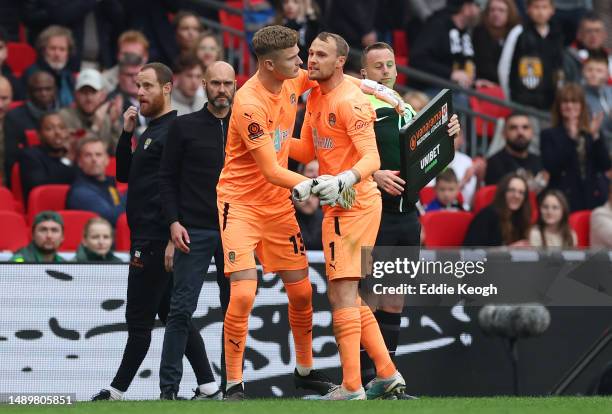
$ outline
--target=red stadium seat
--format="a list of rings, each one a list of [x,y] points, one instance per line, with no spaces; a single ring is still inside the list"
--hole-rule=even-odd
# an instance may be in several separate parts
[[[2,232],[0,232],[0,250],[7,250],[14,251],[26,246],[29,242],[30,236],[29,238],[30,232],[25,221],[24,216],[15,212],[7,211],[0,211],[0,228],[2,228]]]
[[[40,145],[40,139],[38,133],[38,131],[34,129],[27,129],[24,131],[26,138],[29,147],[31,147]]]
[[[487,115],[494,118],[504,118],[509,115],[511,111],[509,108],[500,106],[472,96],[468,100],[473,111]],[[504,100],[505,96],[503,90],[500,86],[495,86],[493,87],[485,87],[477,88],[477,91],[483,94]],[[485,136],[485,122],[481,117],[476,117],[476,132],[478,136]],[[487,127],[486,134],[489,139],[493,137],[495,127],[495,123],[486,122]]]
[[[571,213],[569,217],[569,223],[572,228],[577,234],[577,247],[585,248],[590,246],[589,238],[590,236],[590,224],[591,210],[582,210]]]
[[[119,216],[116,224],[115,235],[115,250],[120,251],[130,251],[130,230],[127,221],[127,217],[125,213],[124,213]]]
[[[51,184],[49,185],[43,185],[33,188],[29,195],[27,212],[28,222],[32,223],[36,214],[42,211],[49,210],[57,211],[66,209],[66,197],[71,185],[63,184]]]
[[[16,203],[17,203],[19,212],[24,212],[24,202],[22,185],[20,176],[20,172],[19,163],[15,162],[11,170],[11,190],[13,194]]]
[[[57,212],[62,216],[64,223],[64,240],[59,249],[63,251],[71,251],[76,250],[82,239],[84,227],[88,220],[97,216],[97,214],[89,211],[75,210],[61,210]]]
[[[480,188],[476,192],[474,196],[472,210],[474,214],[478,213],[481,209],[491,204],[494,198],[497,187],[496,185],[489,185]]]
[[[112,156],[110,157],[109,158],[109,163],[106,169],[105,173],[107,176],[116,177],[116,157]]]
[[[8,188],[4,187],[0,187],[0,211],[6,211],[19,212],[17,209],[17,204],[12,193]]]
[[[7,42],[8,55],[6,63],[13,71],[16,77],[20,77],[24,71],[36,61],[37,55],[35,49],[26,43],[16,42]]]
[[[466,233],[473,216],[471,213],[465,212],[439,211],[426,213],[421,219],[425,234],[425,246],[429,248],[438,247],[457,247],[462,245]]]

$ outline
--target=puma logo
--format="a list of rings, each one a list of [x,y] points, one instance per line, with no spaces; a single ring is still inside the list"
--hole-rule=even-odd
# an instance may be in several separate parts
[[[236,346],[237,349],[241,348],[239,346],[239,345],[241,342],[242,341],[238,341],[236,342],[231,339],[229,339],[229,342]]]
[[[312,329],[310,329],[306,331],[305,335],[307,335],[311,333],[312,331]]]
[[[336,270],[335,264],[331,263],[329,263],[329,266],[335,270]]]

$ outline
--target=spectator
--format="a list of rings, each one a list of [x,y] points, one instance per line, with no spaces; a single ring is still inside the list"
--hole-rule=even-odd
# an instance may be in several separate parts
[[[118,81],[117,87],[109,96],[109,100],[117,99],[121,100],[121,106],[123,113],[131,106],[140,107],[137,99],[138,91],[138,87],[136,83],[136,76],[143,65],[140,57],[131,53],[126,53],[123,57],[119,64]],[[147,125],[147,120],[142,114],[138,113],[137,122],[137,135],[139,135],[141,128]]]
[[[498,74],[500,83],[507,97],[516,102],[543,110],[549,110],[552,104],[557,84],[562,78],[562,36],[556,25],[550,23],[554,10],[553,0],[527,0],[527,10],[528,18],[526,24],[517,26],[508,34],[498,66]]]
[[[81,140],[78,147],[77,162],[79,168],[75,179],[67,195],[66,203],[67,209],[94,211],[115,226],[118,216],[126,211],[125,197],[119,194],[114,177],[106,176],[106,171],[109,161],[106,142],[98,137],[89,137]]]
[[[460,192],[459,182],[455,173],[451,168],[447,168],[437,176],[435,185],[436,197],[426,208],[426,212],[439,211],[437,210],[457,211],[461,211],[464,209],[458,199]]]
[[[49,111],[56,110],[58,106],[56,99],[56,86],[53,76],[46,72],[37,72],[28,79],[28,99],[25,104],[7,112],[4,121],[5,174],[6,182],[10,183],[11,170],[18,157],[19,149],[27,147],[26,130],[36,130],[40,124],[42,116]]]
[[[173,27],[168,19],[168,13],[176,13],[178,1],[172,0],[131,0],[123,2],[126,19],[126,27],[142,32],[146,39],[150,42],[149,53],[150,61],[159,61],[171,66],[173,60],[178,53]]]
[[[192,113],[202,109],[206,101],[205,94],[203,91],[202,82],[204,70],[200,61],[195,55],[190,54],[180,55],[174,68],[174,86],[172,91],[171,102],[172,108],[177,111],[178,116]]]
[[[126,59],[126,55],[130,54],[140,58],[139,64],[143,65],[148,61],[149,55],[149,42],[141,32],[134,30],[130,30],[122,33],[119,37],[117,44],[118,51],[117,54],[117,64],[111,68],[104,71],[102,75],[106,83],[105,87],[107,91],[111,92],[117,88],[119,80],[120,62]],[[137,58],[131,59],[135,62]]]
[[[198,39],[204,28],[198,15],[189,11],[179,11],[174,18],[175,32],[175,36],[178,49],[178,55],[189,53],[196,47]]]
[[[32,226],[32,241],[25,247],[16,251],[10,259],[11,262],[22,263],[55,263],[65,261],[62,257],[58,255],[58,250],[64,239],[64,225],[62,217],[57,213],[53,211],[42,211],[35,216]]]
[[[564,68],[567,80],[576,82],[580,81],[583,74],[582,65],[593,52],[599,56],[605,56],[608,61],[608,70],[606,80],[608,83],[612,83],[612,56],[609,51],[604,45],[608,35],[602,18],[595,13],[589,12],[584,15],[580,22],[577,34],[576,39],[567,49],[569,59],[566,60]]]
[[[605,173],[611,166],[609,154],[604,141],[601,137],[600,128],[603,118],[603,114],[594,117],[590,123],[584,92],[580,86],[573,83],[569,83],[559,90],[555,100],[552,114],[553,122],[553,128],[543,130],[541,134],[541,154],[543,167],[550,173],[549,187],[563,191],[568,200],[571,212],[586,209],[592,209],[604,203],[607,198],[607,189],[608,185]]]
[[[577,246],[577,236],[575,232],[569,224],[569,208],[566,197],[559,190],[547,190],[542,194],[539,210],[540,213],[537,222],[531,229],[529,235],[529,241],[531,246],[549,248],[547,247],[568,248]]]
[[[223,49],[220,39],[212,32],[204,32],[199,36],[195,47],[191,52],[191,54],[195,54],[200,61],[204,70],[205,71],[212,62],[224,60]]]
[[[497,69],[505,40],[511,30],[520,23],[520,18],[514,0],[489,0],[484,10],[481,23],[473,31],[474,59],[476,70],[477,85],[488,85],[488,83],[499,84],[499,78]]]
[[[612,248],[612,180],[609,187],[608,201],[603,205],[593,210],[590,220],[590,246],[593,248],[605,248],[609,249]]]
[[[84,232],[82,241],[78,248],[74,257],[73,261],[81,263],[93,262],[118,263],[124,262],[114,255],[112,250],[113,240],[113,229],[110,223],[106,219],[99,217],[89,219],[84,228]]]
[[[547,175],[542,169],[542,165],[540,157],[529,152],[528,149],[534,137],[533,127],[529,116],[524,113],[516,112],[509,115],[505,121],[503,133],[505,144],[504,148],[497,152],[487,160],[487,165],[485,179],[486,185],[495,185],[503,177],[509,173],[515,173],[524,177],[527,181],[531,190],[538,191],[545,187],[548,179]]]
[[[317,3],[310,0],[282,0],[277,7],[276,24],[288,27],[297,31],[299,36],[298,39],[299,55],[303,62],[307,62],[308,52],[308,48],[320,30],[319,14],[320,14]]]
[[[377,37],[375,29],[375,20],[378,7],[378,0],[335,0],[326,2],[326,7],[323,15],[325,16],[324,27],[326,31],[338,34],[344,38],[351,47],[362,48],[369,46],[377,41]]]
[[[425,93],[418,91],[410,91],[403,96],[403,100],[408,104],[411,105],[414,110],[418,113],[429,103],[430,99]]]
[[[124,25],[124,16],[122,0],[84,0],[80,1],[66,0],[25,0],[23,7],[24,20],[28,27],[28,36],[33,39],[45,28],[50,25],[59,25],[64,26],[71,31],[75,40],[74,57],[71,63],[70,71],[78,71],[85,68],[94,68],[98,69],[110,67],[113,63],[115,55],[115,42],[120,30]]]
[[[7,43],[9,39],[7,34],[3,27],[0,26],[0,75],[7,79],[10,83],[13,91],[13,94],[16,100],[22,100],[22,95],[21,91],[22,89],[20,83],[14,75],[10,67],[6,64],[5,64],[8,58],[8,48]]]
[[[109,149],[112,154],[121,131],[120,126],[117,128],[117,122],[121,116],[121,99],[116,99],[103,103],[105,96],[103,81],[101,73],[94,69],[84,69],[78,76],[76,85],[75,98],[75,106],[63,109],[59,112],[71,134],[79,136],[88,135],[94,135],[101,138]]]
[[[471,38],[469,31],[478,21],[480,10],[478,4],[473,0],[448,0],[446,8],[432,17],[427,22],[421,33],[412,46],[410,60],[413,67],[444,79],[449,79],[466,88],[471,87],[475,77],[474,52]]]
[[[530,225],[531,210],[527,195],[528,191],[527,183],[523,177],[511,173],[504,177],[498,185],[493,203],[479,211],[470,224],[463,245],[467,246],[500,246],[523,247],[528,246],[528,233]]]
[[[75,46],[71,31],[65,27],[53,25],[44,30],[38,37],[36,44],[36,48],[38,52],[38,60],[24,72],[24,79],[28,79],[34,72],[43,71],[50,73],[54,77],[57,87],[57,97],[60,107],[66,107],[73,103],[74,99],[74,78],[71,70],[68,64],[70,56],[74,54]]]
[[[21,179],[23,188],[24,200],[28,200],[29,193],[35,186],[50,184],[71,184],[75,176],[75,169],[69,156],[70,138],[67,128],[61,116],[55,112],[42,115],[39,131],[41,145],[25,149],[20,154],[19,158]]]
[[[561,28],[565,46],[571,43],[576,36],[577,30],[582,17],[588,12],[592,10],[593,5],[591,0],[554,0],[555,10],[554,18],[559,27]]]
[[[5,158],[4,155],[5,148],[4,127],[4,119],[7,112],[10,104],[12,100],[12,90],[11,85],[8,80],[0,75],[0,165],[4,167]]]
[[[607,85],[609,67],[610,63],[606,55],[593,52],[589,56],[583,63],[583,72],[585,96],[591,118],[598,116],[603,113],[604,117],[600,132],[612,157],[612,86]]]

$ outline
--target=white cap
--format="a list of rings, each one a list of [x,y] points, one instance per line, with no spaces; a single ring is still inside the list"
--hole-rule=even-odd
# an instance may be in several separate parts
[[[103,87],[103,80],[102,76],[100,72],[94,69],[88,68],[81,71],[78,76],[75,89],[78,90],[85,86],[91,87],[97,91],[101,90]]]

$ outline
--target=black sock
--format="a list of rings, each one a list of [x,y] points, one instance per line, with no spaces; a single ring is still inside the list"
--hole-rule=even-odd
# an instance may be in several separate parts
[[[364,386],[373,379],[376,375],[376,370],[373,362],[368,355],[365,349],[360,344],[360,363],[361,371],[362,385]]]
[[[399,338],[401,319],[401,313],[392,313],[381,310],[375,310],[374,315],[378,323],[387,348],[393,361],[399,340]]]

